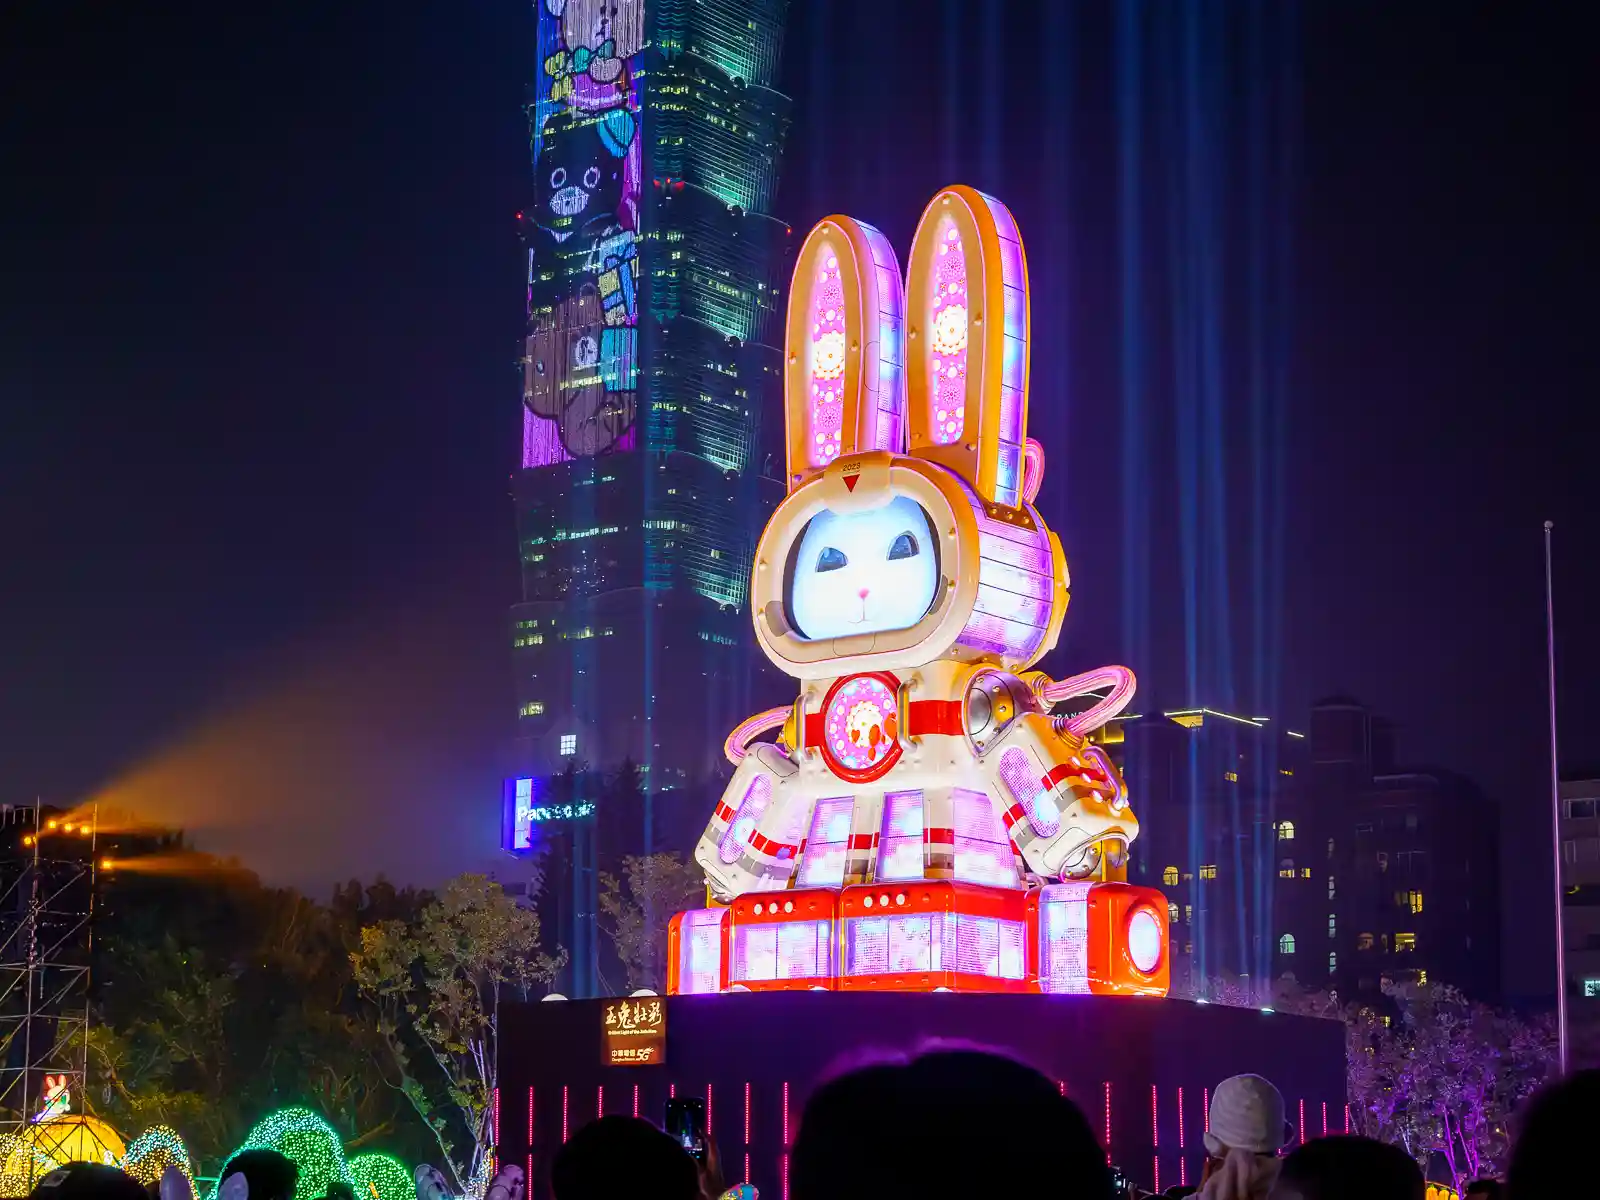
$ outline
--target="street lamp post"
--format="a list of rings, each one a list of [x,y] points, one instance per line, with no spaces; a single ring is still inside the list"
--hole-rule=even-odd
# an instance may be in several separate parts
[[[1559,768],[1557,728],[1552,568],[1552,522],[1547,519],[1544,523],[1544,543],[1547,631],[1547,667],[1550,747],[1551,796],[1557,974],[1558,1058],[1560,1073],[1565,1076],[1568,1066],[1567,988],[1564,935],[1564,890],[1562,884],[1562,848],[1560,823]]]

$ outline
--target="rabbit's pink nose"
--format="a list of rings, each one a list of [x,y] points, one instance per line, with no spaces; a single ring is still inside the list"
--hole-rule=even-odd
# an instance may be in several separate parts
[[[869,594],[869,589],[865,588],[861,588],[858,594],[860,599],[865,600]]]

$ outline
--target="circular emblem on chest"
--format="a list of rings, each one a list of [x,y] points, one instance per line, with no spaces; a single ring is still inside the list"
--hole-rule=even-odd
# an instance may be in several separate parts
[[[822,750],[824,760],[835,775],[852,782],[867,782],[883,776],[903,753],[898,738],[898,679],[887,673],[871,673],[845,677],[835,682],[824,700]]]

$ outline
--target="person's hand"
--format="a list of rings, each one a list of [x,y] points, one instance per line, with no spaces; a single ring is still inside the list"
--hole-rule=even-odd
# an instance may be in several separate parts
[[[705,1140],[705,1157],[699,1165],[700,1184],[703,1200],[719,1200],[725,1190],[725,1185],[720,1155],[715,1139],[708,1134]]]

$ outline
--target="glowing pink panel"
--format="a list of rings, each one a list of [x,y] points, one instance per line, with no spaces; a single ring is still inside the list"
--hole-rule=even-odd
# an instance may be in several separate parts
[[[846,943],[846,973],[854,976],[896,973],[938,971],[954,960],[953,952],[955,927],[950,913],[902,913],[890,916],[851,918]]]
[[[842,887],[847,855],[854,803],[853,796],[818,799],[814,810],[799,875],[800,886]]]
[[[686,912],[681,927],[679,989],[684,994],[714,994],[720,990],[722,945],[721,928],[727,909],[709,909]]]
[[[1000,759],[999,774],[1001,781],[1010,792],[1014,802],[1022,808],[1034,833],[1042,837],[1054,836],[1060,828],[1060,814],[1041,785],[1040,774],[1026,752],[1014,746],[1005,750]]]
[[[523,416],[524,423],[522,467],[532,468],[572,461],[572,456],[566,452],[560,441],[557,421],[538,416],[524,409]]]
[[[771,800],[771,783],[769,778],[763,775],[753,779],[745,794],[734,817],[718,846],[718,857],[723,863],[732,864],[738,861],[756,828],[761,817]]]
[[[1087,962],[1088,946],[1088,927],[1087,910],[1090,882],[1074,882],[1046,886],[1039,892],[1039,953],[1041,990],[1047,993],[1070,994],[1089,994]]]
[[[957,788],[952,790],[955,878],[961,881],[1013,888],[1018,884],[1015,859],[1002,823],[986,793]]]
[[[846,970],[849,975],[871,975],[888,973],[889,917],[876,918],[853,918],[847,922],[848,934],[846,941]]]
[[[929,425],[934,443],[945,445],[957,442],[963,434],[966,404],[966,381],[968,361],[969,312],[968,281],[964,248],[954,221],[947,216],[941,221],[931,281],[932,294],[927,298],[930,335],[928,340],[930,395],[927,401],[932,408]]]
[[[881,832],[875,878],[881,881],[899,881],[923,878],[924,872],[923,836],[924,832],[923,798],[921,790],[887,793],[884,804],[884,818]]]
[[[974,492],[968,489],[968,498],[980,531],[979,593],[972,614],[960,638],[961,644],[1020,659],[1031,658],[1044,638],[1048,625],[1054,586],[1054,560],[1048,536],[1042,529],[1030,530],[990,519]]]
[[[1025,926],[1020,922],[957,913],[952,915],[954,922],[954,967],[959,972],[1008,979],[1022,979],[1025,971]]]
[[[821,255],[811,293],[811,339],[809,348],[811,417],[807,450],[811,466],[822,466],[836,458],[841,449],[844,412],[844,384],[849,350],[845,300],[841,263],[833,245],[828,245]]]
[[[811,978],[831,975],[832,922],[825,920],[774,924],[741,925],[735,928],[730,977],[730,982],[768,981],[784,979]]]

